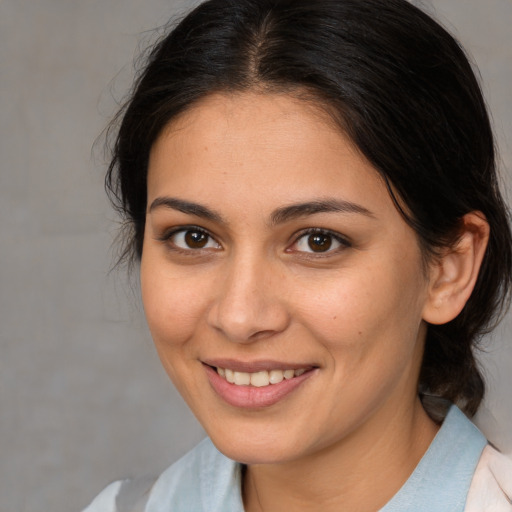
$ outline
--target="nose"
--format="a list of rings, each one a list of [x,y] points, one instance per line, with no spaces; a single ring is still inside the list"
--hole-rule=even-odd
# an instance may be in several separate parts
[[[211,327],[220,332],[231,341],[241,343],[249,343],[271,337],[285,330],[289,324],[290,318],[283,291],[285,290],[282,274],[267,261],[253,257],[244,257],[226,264],[226,270],[223,274],[223,280],[217,291],[208,314],[208,322]]]

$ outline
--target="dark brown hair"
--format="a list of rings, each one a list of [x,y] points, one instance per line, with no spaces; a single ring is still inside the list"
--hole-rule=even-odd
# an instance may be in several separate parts
[[[404,218],[414,229],[427,257],[455,242],[462,217],[470,211],[482,211],[490,225],[490,240],[474,292],[458,317],[445,325],[429,325],[420,382],[420,392],[438,395],[460,404],[469,415],[475,413],[484,394],[484,384],[473,353],[483,333],[487,332],[508,303],[512,271],[511,236],[506,208],[499,191],[495,166],[494,140],[481,90],[472,68],[457,41],[435,21],[405,0],[210,0],[197,7],[154,47],[121,115],[106,184],[113,200],[131,227],[125,248],[125,256],[141,257],[146,209],[146,180],[149,152],[158,135],[170,121],[206,95],[220,91],[241,91],[256,88],[263,91],[299,92],[328,109],[337,119],[340,125],[384,179],[397,205],[405,204]]]

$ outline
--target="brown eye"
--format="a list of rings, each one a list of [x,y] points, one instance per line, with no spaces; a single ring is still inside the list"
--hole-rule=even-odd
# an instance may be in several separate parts
[[[314,229],[299,236],[290,250],[294,251],[312,254],[313,253],[319,254],[326,253],[335,253],[345,248],[351,247],[351,243],[341,236],[326,230]]]
[[[330,249],[332,245],[332,236],[326,234],[320,233],[316,233],[314,234],[310,234],[307,239],[307,243],[309,248],[314,252],[324,252]]]
[[[181,229],[183,230],[176,231],[169,239],[172,244],[180,249],[189,250],[212,249],[220,249],[221,247],[208,233],[199,229]]]
[[[208,235],[203,232],[197,231],[186,231],[184,238],[185,242],[188,247],[196,249],[204,248],[207,244],[209,239]]]

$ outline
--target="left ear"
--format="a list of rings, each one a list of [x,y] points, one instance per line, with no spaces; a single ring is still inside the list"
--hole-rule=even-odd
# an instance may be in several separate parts
[[[480,212],[472,212],[465,215],[461,220],[460,236],[454,246],[443,249],[443,253],[430,265],[430,277],[429,292],[423,312],[423,319],[427,322],[433,324],[443,324],[452,320],[461,312],[472,292],[476,282],[486,249],[489,237],[489,225],[484,215]]]

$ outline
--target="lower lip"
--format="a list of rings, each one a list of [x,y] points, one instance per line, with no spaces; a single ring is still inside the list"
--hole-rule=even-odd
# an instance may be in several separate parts
[[[294,391],[310,377],[315,373],[315,370],[310,370],[299,376],[290,379],[286,379],[279,383],[261,387],[249,386],[251,385],[243,386],[232,384],[219,375],[215,369],[207,365],[204,365],[208,379],[215,392],[228,404],[238,408],[253,409],[267,407],[273,405],[282,400]]]

